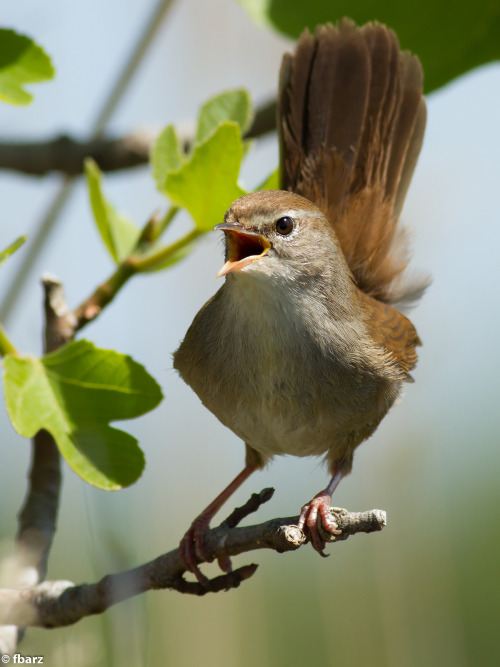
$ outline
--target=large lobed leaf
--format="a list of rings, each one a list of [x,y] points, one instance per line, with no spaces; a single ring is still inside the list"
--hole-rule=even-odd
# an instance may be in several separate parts
[[[49,57],[35,42],[26,36],[18,34],[12,30],[0,29],[0,99],[11,104],[24,105],[29,104],[32,100],[32,95],[23,88],[27,84],[45,81],[53,78],[54,70]]]
[[[467,0],[423,0],[411,3],[392,0],[376,3],[371,0],[358,0],[354,2],[346,0],[252,0],[239,0],[256,21],[264,23],[296,39],[306,26],[313,31],[316,25],[328,22],[336,22],[346,15],[360,24],[376,20],[389,26],[397,33],[401,46],[417,54],[423,65],[425,76],[425,91],[429,92],[444,85],[453,79],[478,66],[500,58],[500,3],[489,0],[478,0],[472,3]]]
[[[109,425],[110,421],[134,418],[153,409],[162,399],[161,389],[144,368],[129,357],[113,351],[99,349],[89,342],[83,340],[69,344],[59,350],[40,359],[29,356],[7,355],[4,360],[5,368],[4,382],[8,414],[15,428],[22,436],[32,437],[41,429],[47,430],[54,438],[62,455],[75,472],[88,482],[102,489],[115,490],[136,482],[144,467],[144,457],[134,437]]]
[[[188,156],[182,155],[177,135],[172,125],[167,126],[162,132],[152,148],[150,157],[154,177],[160,192],[167,194],[166,183],[169,174],[177,172],[188,174],[189,170],[183,172],[183,168],[194,159],[199,160],[195,150],[210,140],[212,136],[223,123],[229,122],[237,125],[240,129],[240,134],[244,133],[252,123],[253,113],[250,97],[247,91],[239,89],[219,93],[202,105],[199,112],[193,152]],[[241,143],[241,137],[235,139],[236,143]]]
[[[279,168],[277,168],[267,176],[263,182],[256,187],[256,191],[265,190],[276,190],[280,188],[280,172]]]
[[[245,89],[237,89],[221,93],[208,100],[200,109],[198,120],[196,138],[195,144],[200,144],[211,136],[221,124],[227,121],[236,123],[240,128],[242,135],[248,130],[253,120],[254,115],[249,94]]]
[[[185,163],[179,171],[168,173],[164,187],[166,192],[175,203],[187,209],[193,218],[196,226],[201,231],[208,231],[223,218],[224,213],[233,201],[245,193],[237,183],[243,152],[240,127],[234,122],[223,122],[206,141],[196,146],[189,162]]]

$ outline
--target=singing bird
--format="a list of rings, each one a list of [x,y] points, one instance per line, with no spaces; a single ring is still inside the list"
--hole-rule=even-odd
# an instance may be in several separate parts
[[[294,54],[284,55],[280,75],[277,118],[280,149],[280,190],[249,193],[233,203],[216,229],[225,232],[226,261],[218,275],[226,278],[220,290],[200,309],[174,357],[174,366],[206,407],[246,443],[246,467],[193,523],[181,542],[181,554],[187,568],[203,581],[196,559],[205,559],[202,537],[216,511],[250,474],[279,454],[325,457],[332,481],[301,509],[299,526],[309,534],[313,547],[322,554],[325,544],[318,531],[318,520],[332,534],[340,532],[329,513],[332,492],[342,478],[351,471],[354,449],[373,433],[410,378],[420,340],[412,323],[400,310],[420,298],[427,281],[411,281],[404,272],[408,262],[407,242],[398,220],[422,144],[427,112],[422,92],[422,70],[418,58],[406,51],[401,51],[394,31],[374,22],[358,27],[345,18],[337,27],[330,24],[302,33]]]

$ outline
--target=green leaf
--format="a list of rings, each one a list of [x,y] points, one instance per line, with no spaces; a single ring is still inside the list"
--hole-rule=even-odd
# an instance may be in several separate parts
[[[49,57],[40,46],[26,36],[18,34],[12,30],[0,29],[0,99],[11,104],[24,105],[31,103],[33,96],[24,89],[24,85],[48,80],[54,78],[54,70]]]
[[[253,113],[250,96],[246,90],[242,89],[238,89],[219,94],[206,102],[200,109],[195,144],[202,144],[224,121],[230,121],[238,124],[242,134],[249,128],[253,120]]]
[[[62,455],[75,472],[89,483],[106,490],[115,490],[134,483],[143,471],[144,457],[134,437],[109,425],[110,421],[134,418],[154,408],[162,399],[161,389],[144,368],[129,357],[116,352],[97,348],[84,340],[69,344],[59,350],[40,359],[34,357],[7,355],[4,362],[5,368],[4,382],[8,414],[15,428],[22,436],[32,437],[41,429],[47,430],[54,438]]]
[[[140,231],[134,223],[124,215],[118,212],[105,197],[102,188],[102,175],[96,163],[88,157],[85,161],[85,170],[89,195],[94,217],[101,237],[115,262],[118,263],[130,254],[138,239]]]
[[[376,20],[389,26],[397,33],[402,48],[411,50],[421,59],[425,76],[425,91],[429,92],[444,85],[456,77],[478,66],[500,58],[500,3],[489,0],[478,0],[472,4],[467,0],[421,0],[417,3],[405,3],[400,0],[387,0],[377,3],[372,0],[336,0],[307,0],[238,0],[257,22],[266,24],[287,35],[297,38],[306,26],[313,31],[315,26],[329,21],[334,23],[346,15],[360,25],[369,21]]]
[[[243,134],[251,124],[253,119],[253,111],[249,94],[243,88],[222,93],[208,100],[200,109],[195,140],[195,146],[204,143],[217,129],[223,123],[229,121],[237,124]],[[169,125],[162,132],[154,144],[150,154],[150,159],[153,170],[153,175],[159,191],[165,193],[165,183],[169,174],[180,170],[183,164],[188,161],[181,153],[178,137],[173,126]],[[249,146],[244,146],[245,153]]]
[[[0,252],[0,265],[6,261],[9,256],[13,254],[16,250],[24,244],[27,239],[27,235],[23,235],[18,237],[14,242],[7,247],[4,251]]]
[[[178,138],[173,125],[169,125],[162,131],[151,150],[150,159],[153,170],[153,175],[159,191],[164,193],[164,187],[167,176],[170,172],[178,171],[181,167],[183,163],[183,159],[180,150]]]
[[[256,189],[256,191],[265,190],[275,190],[280,189],[280,179],[279,168],[278,168],[272,172]]]
[[[243,152],[240,129],[236,123],[225,122],[203,143],[195,147],[192,157],[179,171],[168,174],[164,189],[174,202],[188,210],[195,222],[196,227],[201,231],[208,231],[223,218],[224,213],[234,200],[245,194],[237,183]]]

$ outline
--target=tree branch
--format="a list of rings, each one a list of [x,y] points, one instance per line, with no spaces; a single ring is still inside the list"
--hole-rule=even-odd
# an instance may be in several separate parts
[[[106,576],[96,583],[76,585],[67,581],[50,581],[22,590],[0,589],[0,623],[51,628],[72,624],[87,616],[104,612],[112,605],[149,590],[171,589],[183,593],[199,595],[234,588],[253,575],[257,568],[253,563],[208,581],[207,585],[196,582],[186,581],[182,576],[185,570],[177,548],[141,566],[115,574]],[[244,507],[236,510],[219,526],[206,533],[205,544],[211,560],[240,554],[259,549],[271,549],[279,553],[296,550],[308,541],[296,525],[298,517],[277,518],[258,525],[243,527],[234,527],[236,523],[258,508],[272,496],[272,489],[265,489],[259,494],[254,494]],[[380,531],[386,524],[385,512],[378,510],[356,513],[333,507],[331,512],[342,533],[333,540],[341,541],[356,533]]]
[[[34,437],[32,447],[32,461],[27,494],[23,507],[19,515],[19,527],[16,542],[17,553],[16,558],[20,566],[19,579],[23,583],[27,576],[40,581],[45,577],[49,552],[55,532],[61,483],[60,456],[55,442],[50,434],[45,431],[39,431]],[[68,310],[61,283],[51,276],[44,276],[42,282],[45,294],[45,341],[44,348],[46,352],[54,351],[73,338],[72,315]]]
[[[56,529],[58,511],[62,478],[60,466],[60,456],[56,443],[49,433],[42,430],[37,433],[32,441],[32,456],[28,487],[24,503],[19,515],[18,533],[16,537],[16,550],[11,565],[10,581],[20,588],[36,584],[45,578],[49,555]],[[46,352],[51,352],[70,340],[73,335],[72,321],[74,317],[68,310],[61,282],[49,276],[45,276],[42,281],[44,292],[45,327],[44,348]],[[11,653],[15,648],[21,628],[14,632],[12,627],[0,627],[0,646],[4,652]]]
[[[0,142],[0,169],[12,170],[31,175],[42,176],[50,172],[56,171],[72,177],[82,175],[84,159],[90,156],[96,161],[102,171],[113,171],[126,169],[146,164],[149,159],[149,151],[159,132],[152,130],[141,130],[122,137],[94,137],[81,141],[67,135],[63,135],[46,141],[28,142]],[[276,102],[272,101],[258,108],[252,126],[247,134],[247,138],[256,138],[275,129]],[[188,153],[192,148],[194,137],[193,124],[180,126],[178,132],[184,152]]]
[[[144,132],[145,133],[135,133],[119,138],[106,137],[81,141],[67,135],[63,135],[46,141],[28,142],[0,142],[0,169],[16,171],[26,174],[37,176],[41,176],[54,171],[61,172],[69,176],[76,176],[82,174],[84,159],[91,156],[98,164],[102,171],[112,171],[134,167],[145,163],[148,159],[148,150],[156,134]]]

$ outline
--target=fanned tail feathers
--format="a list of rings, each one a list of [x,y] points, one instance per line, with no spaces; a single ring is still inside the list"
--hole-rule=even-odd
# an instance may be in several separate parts
[[[401,52],[395,32],[375,22],[359,28],[345,18],[337,27],[330,25],[318,27],[313,36],[307,31],[301,36],[294,55],[286,54],[281,68],[278,112],[282,171],[280,187],[302,195],[314,202],[326,213],[337,235],[357,285],[367,294],[387,303],[403,303],[415,300],[425,290],[426,282],[411,283],[402,274],[408,261],[404,230],[398,227],[398,219],[422,144],[426,118],[426,109],[422,91],[422,70],[419,60],[407,51]]]

